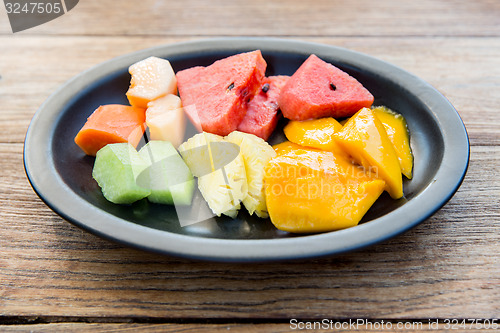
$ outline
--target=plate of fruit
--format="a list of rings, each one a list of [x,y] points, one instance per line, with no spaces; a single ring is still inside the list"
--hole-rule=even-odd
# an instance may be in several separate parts
[[[358,249],[389,239],[421,223],[443,206],[455,193],[465,176],[469,159],[469,143],[465,126],[453,106],[429,84],[402,69],[373,57],[338,47],[299,41],[268,38],[222,38],[165,45],[122,56],[96,66],[73,78],[47,99],[34,116],[27,132],[24,149],[25,170],[33,189],[47,205],[66,220],[96,235],[134,247],[163,254],[206,260],[244,262],[298,259],[335,255]]]

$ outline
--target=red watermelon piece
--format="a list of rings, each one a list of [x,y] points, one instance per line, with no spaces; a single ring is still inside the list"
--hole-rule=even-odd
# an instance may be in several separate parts
[[[335,118],[351,116],[362,108],[371,106],[374,99],[373,95],[354,78],[331,64],[325,62],[313,54],[306,60],[292,76],[282,90],[279,100],[279,106],[285,118],[296,120],[302,120],[326,117],[333,117]]]
[[[275,128],[279,119],[278,108],[279,110],[278,100],[281,90],[288,80],[290,76],[286,76],[271,76],[264,79],[260,90],[248,104],[246,115],[238,126],[238,131],[240,131],[253,134],[265,140],[267,140]]]
[[[186,112],[195,125],[200,125],[204,131],[224,136],[237,129],[238,125],[246,115],[247,101],[251,100],[256,93],[260,89],[267,65],[259,49],[252,52],[242,53],[219,60],[206,67],[195,67],[180,71],[176,74],[179,94]]]

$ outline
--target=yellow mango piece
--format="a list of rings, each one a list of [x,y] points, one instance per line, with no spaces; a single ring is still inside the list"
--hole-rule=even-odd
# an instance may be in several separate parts
[[[287,139],[302,146],[316,148],[323,150],[332,151],[338,150],[337,144],[333,138],[333,134],[341,130],[342,126],[334,118],[328,117],[330,118],[322,118],[302,121],[292,120],[288,122],[283,130]]]
[[[392,143],[389,138],[381,121],[377,118],[372,110],[368,108],[363,108],[350,118],[339,133],[334,134],[335,139],[339,146],[357,162],[371,172],[375,174],[386,182],[386,190],[394,200],[403,197],[402,175],[399,161]]]
[[[289,144],[289,151],[275,157],[269,161],[265,169],[266,198],[267,206],[271,221],[278,229],[290,232],[299,233],[321,232],[342,229],[357,225],[363,216],[384,190],[385,182],[366,173],[363,168],[354,165],[342,157],[330,152],[305,147],[292,149]]]
[[[373,111],[382,123],[390,140],[393,145],[400,163],[401,171],[408,179],[412,179],[413,157],[412,151],[410,145],[409,131],[408,130],[405,118],[401,115],[384,106],[374,107]]]
[[[271,147],[275,150],[275,151],[277,155],[282,155],[291,151],[291,150],[304,148],[304,147],[295,143],[289,141],[285,141],[283,142],[282,142]]]

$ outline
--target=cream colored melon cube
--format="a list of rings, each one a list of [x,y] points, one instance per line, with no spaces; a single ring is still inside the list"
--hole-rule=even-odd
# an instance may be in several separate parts
[[[149,129],[151,140],[158,140],[169,141],[176,149],[183,141],[186,125],[186,118],[182,106],[181,100],[177,95],[169,94],[167,95],[148,103],[148,108],[146,111],[146,123]]]
[[[130,66],[128,71],[131,75],[131,80],[129,89],[126,94],[131,105],[137,107],[146,108],[148,103],[152,101],[168,94],[177,94],[177,79],[169,61],[167,60],[155,57],[149,57]]]

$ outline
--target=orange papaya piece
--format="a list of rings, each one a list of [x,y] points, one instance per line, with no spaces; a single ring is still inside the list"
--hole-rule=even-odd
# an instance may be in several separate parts
[[[136,148],[145,130],[144,121],[145,123],[145,109],[122,105],[112,104],[110,105],[103,105],[98,108],[91,114],[82,128],[75,137],[74,142],[88,155],[95,156],[98,150],[108,144],[128,142]]]

